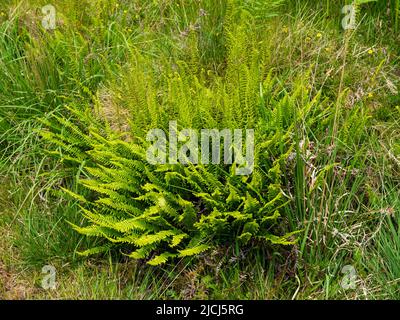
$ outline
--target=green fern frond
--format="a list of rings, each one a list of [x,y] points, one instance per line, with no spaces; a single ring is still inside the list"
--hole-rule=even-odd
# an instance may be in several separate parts
[[[174,254],[167,252],[165,252],[155,257],[146,263],[150,264],[148,265],[157,266],[166,263],[168,259],[178,256],[175,254]]]
[[[181,250],[178,250],[180,258],[181,257],[185,257],[190,256],[197,255],[201,253],[210,249],[210,246],[205,244],[200,244],[202,245],[199,245]]]

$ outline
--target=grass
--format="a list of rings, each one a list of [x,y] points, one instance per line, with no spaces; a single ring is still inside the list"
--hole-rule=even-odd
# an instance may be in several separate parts
[[[304,115],[296,119],[295,152],[282,177],[290,204],[286,208],[281,222],[291,230],[302,230],[295,245],[287,247],[265,246],[242,248],[228,243],[196,258],[180,260],[153,268],[140,261],[133,261],[114,251],[92,258],[77,256],[78,249],[92,246],[101,241],[75,233],[68,222],[80,225],[85,224],[78,203],[59,191],[62,186],[78,191],[78,182],[84,175],[83,166],[72,166],[49,156],[50,145],[37,134],[45,126],[40,119],[49,119],[54,114],[70,118],[65,106],[97,106],[111,124],[111,129],[120,133],[127,129],[127,110],[136,110],[138,90],[146,90],[148,84],[133,72],[143,72],[143,65],[133,63],[140,54],[149,67],[160,74],[184,60],[198,74],[205,74],[210,83],[225,77],[229,42],[224,30],[227,1],[109,1],[97,0],[87,2],[84,10],[77,10],[82,1],[57,1],[59,27],[54,31],[45,31],[40,26],[40,9],[47,1],[3,1],[0,8],[0,199],[0,277],[0,298],[17,299],[398,299],[400,275],[399,261],[400,175],[400,137],[399,50],[398,17],[395,10],[386,11],[386,0],[362,6],[357,30],[345,32],[340,28],[340,4],[332,1],[286,1],[277,9],[254,5],[246,9],[257,22],[255,29],[244,30],[243,43],[249,42],[262,53],[263,69],[273,70],[274,84],[271,88],[271,97],[280,97],[302,86],[305,92],[292,102],[300,116],[305,105],[319,111],[312,122]],[[41,286],[44,265],[55,265],[57,272],[57,290],[44,290]],[[342,271],[347,264],[357,271],[356,288],[345,290],[340,285],[345,275]],[[318,106],[311,104],[314,96],[320,96]],[[163,80],[161,76],[154,78],[156,88]],[[391,1],[390,5],[398,10],[398,1]]]

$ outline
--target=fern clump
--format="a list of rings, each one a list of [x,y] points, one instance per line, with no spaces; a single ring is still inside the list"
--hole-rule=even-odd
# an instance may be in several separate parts
[[[288,244],[290,233],[280,237],[272,233],[282,208],[288,203],[280,186],[280,168],[283,157],[273,161],[273,166],[266,172],[262,165],[251,177],[236,176],[232,172],[219,168],[196,165],[185,166],[181,164],[156,166],[146,163],[145,150],[142,146],[118,140],[105,139],[93,130],[87,134],[92,148],[80,155],[87,164],[84,168],[89,178],[80,180],[81,185],[93,192],[87,197],[65,190],[71,195],[81,202],[83,214],[90,224],[84,227],[73,225],[77,231],[88,236],[104,237],[114,246],[120,244],[129,244],[134,250],[128,254],[133,258],[142,259],[147,258],[155,252],[162,253],[150,260],[149,264],[158,264],[172,257],[195,255],[217,244],[238,241],[243,244],[255,239],[280,244]],[[93,248],[83,254],[98,253],[100,248]],[[70,148],[71,156],[77,154]],[[65,160],[70,160],[69,156],[65,156]],[[107,250],[109,245],[102,248]]]
[[[258,41],[248,41],[248,37],[258,37],[256,21],[244,19],[251,11],[247,2],[245,8],[227,8],[225,33],[227,53],[224,75],[214,75],[200,66],[195,58],[190,62],[177,61],[169,66],[164,60],[160,66],[153,58],[135,52],[120,79],[109,85],[113,91],[112,102],[105,106],[100,97],[93,96],[93,106],[68,106],[70,120],[55,115],[45,123],[48,129],[41,134],[56,147],[52,152],[60,156],[64,162],[80,169],[79,189],[64,188],[65,192],[79,201],[87,222],[85,226],[72,225],[77,231],[88,236],[105,239],[102,245],[83,251],[84,256],[117,248],[133,259],[147,259],[149,264],[158,265],[173,258],[197,255],[210,248],[223,244],[249,245],[253,243],[286,245],[294,243],[296,230],[290,230],[281,219],[291,200],[285,191],[284,172],[289,169],[296,149],[297,121],[301,119],[311,126],[315,120],[319,98],[310,99],[304,85],[300,82],[289,94],[282,85],[275,82],[273,72],[264,62],[265,54],[257,48]],[[236,164],[213,164],[183,163],[153,165],[146,157],[149,144],[145,137],[148,131],[155,128],[166,129],[171,121],[176,121],[181,126],[199,132],[203,129],[252,129],[255,133],[254,166],[250,175],[240,176],[235,174]],[[195,47],[192,51],[193,57],[200,54]],[[240,22],[234,23],[237,15]]]
[[[260,115],[257,126],[254,170],[250,176],[239,176],[235,174],[235,164],[229,165],[175,164],[153,165],[148,162],[146,156],[147,142],[138,136],[132,141],[121,140],[121,134],[110,129],[107,124],[96,119],[92,113],[70,107],[71,120],[55,116],[47,125],[53,129],[42,133],[44,137],[59,147],[54,152],[61,155],[65,163],[78,163],[87,178],[78,180],[83,188],[76,192],[64,190],[81,203],[83,215],[89,223],[85,226],[72,226],[84,235],[105,238],[109,244],[83,251],[84,255],[96,253],[118,247],[126,254],[135,259],[149,259],[150,264],[160,264],[171,258],[195,255],[220,244],[235,243],[246,245],[252,242],[279,244],[293,244],[293,233],[287,233],[287,228],[278,223],[290,200],[284,193],[283,172],[287,169],[295,149],[294,135],[296,128],[296,103],[305,94],[301,89],[290,96],[286,94],[281,97],[257,97],[255,105]],[[300,114],[305,117],[319,99],[313,99]],[[267,78],[262,86],[263,90],[271,86],[271,78]]]

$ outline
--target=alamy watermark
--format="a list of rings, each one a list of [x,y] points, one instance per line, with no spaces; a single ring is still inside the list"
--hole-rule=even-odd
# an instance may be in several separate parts
[[[42,274],[46,274],[45,275],[42,280],[41,284],[43,289],[47,290],[52,289],[50,290],[55,290],[57,285],[56,280],[56,269],[54,266],[50,265],[47,265],[42,268]]]
[[[44,16],[42,19],[42,25],[45,30],[52,30],[56,29],[56,10],[54,6],[50,4],[45,6],[41,8],[41,10]]]
[[[148,132],[146,140],[152,143],[147,150],[147,161],[151,164],[155,165],[160,164],[175,164],[180,163],[185,165],[192,164],[201,164],[205,165],[210,164],[236,164],[235,171],[235,175],[249,175],[253,172],[254,166],[254,129],[233,129],[235,130],[225,129],[221,130],[215,129],[202,129],[199,136],[197,131],[192,129],[183,129],[179,132],[177,126],[177,121],[170,121],[169,125],[168,140],[166,133],[161,129],[153,129]],[[242,136],[245,132],[245,137]]]
[[[354,3],[343,6],[341,11],[344,16],[342,20],[342,25],[343,29],[348,30],[353,30],[357,28],[356,14],[357,10],[357,6],[361,4],[358,0],[353,2]],[[52,30],[56,29],[56,9],[53,5],[49,4],[42,7],[41,10],[43,15],[44,15],[41,21],[42,26],[46,30]]]
[[[342,26],[344,30],[352,30],[356,29],[356,5],[354,4],[349,4],[351,5],[347,5],[342,8],[342,13],[345,15],[343,19],[342,20]]]
[[[344,30],[355,30],[357,27],[357,11],[360,6],[371,2],[375,2],[377,0],[355,0],[350,4],[346,5],[342,8],[342,12],[345,16],[342,20],[342,26]]]
[[[341,286],[344,290],[355,289],[356,287],[357,273],[355,269],[352,265],[347,265],[342,268],[341,273],[345,275],[344,276],[342,279],[340,284]]]
[[[343,29],[347,30],[351,30],[356,29],[356,14],[357,2],[353,2],[353,4],[345,5],[342,9],[342,14],[346,15],[342,18],[342,25]],[[49,4],[42,7],[41,10],[43,15],[44,15],[41,21],[42,26],[46,30],[52,30],[56,29],[56,9],[53,5]]]

